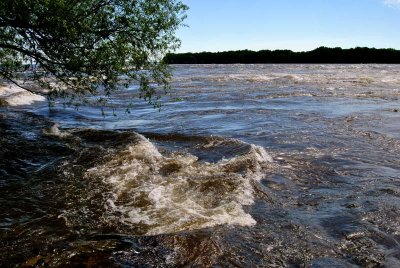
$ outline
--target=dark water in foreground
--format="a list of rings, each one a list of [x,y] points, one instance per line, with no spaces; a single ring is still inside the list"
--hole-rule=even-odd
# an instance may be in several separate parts
[[[0,118],[0,267],[22,266],[153,267],[196,266],[203,267],[400,267],[400,112],[400,66],[392,65],[194,65],[190,66],[175,66],[174,91],[165,101],[162,111],[158,112],[138,101],[130,116],[120,112],[118,117],[102,117],[98,109],[83,107],[78,110],[60,108],[49,111],[43,102],[27,107],[2,108]],[[127,107],[126,95],[120,93],[112,100],[117,107]],[[60,124],[59,129],[52,127],[55,121]]]

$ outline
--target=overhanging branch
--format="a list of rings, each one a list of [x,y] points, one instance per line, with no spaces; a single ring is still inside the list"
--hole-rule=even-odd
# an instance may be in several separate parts
[[[0,70],[0,76],[4,77],[6,80],[19,87],[33,94],[35,94],[43,96],[47,96],[48,94],[44,92],[41,92],[35,91],[27,87],[22,85],[16,81],[8,74]]]

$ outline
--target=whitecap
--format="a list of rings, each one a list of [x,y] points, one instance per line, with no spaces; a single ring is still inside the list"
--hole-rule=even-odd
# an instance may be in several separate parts
[[[0,87],[0,99],[4,100],[9,106],[16,106],[29,105],[33,104],[37,102],[41,102],[46,101],[46,97],[36,94],[34,94],[19,87],[14,85],[6,85],[8,86],[4,86]]]
[[[264,170],[272,160],[264,148],[254,145],[249,145],[248,152],[229,159],[223,159],[216,163],[200,162],[195,155],[174,153],[168,156],[162,155],[152,143],[142,136],[138,134],[138,142],[121,151],[113,151],[111,159],[104,164],[88,170],[87,175],[92,178],[102,179],[106,184],[110,185],[112,194],[106,205],[106,217],[114,219],[127,226],[141,225],[147,235],[152,235],[204,228],[225,224],[231,225],[250,226],[257,223],[245,210],[244,206],[254,204],[254,193],[252,181],[260,179]]]

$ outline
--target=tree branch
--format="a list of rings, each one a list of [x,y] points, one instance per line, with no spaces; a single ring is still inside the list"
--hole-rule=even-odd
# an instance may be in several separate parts
[[[10,75],[0,70],[0,75],[4,77],[8,81],[17,86],[33,94],[44,96],[47,96],[48,94],[44,92],[38,92],[31,89],[22,85],[13,79],[12,79]]]

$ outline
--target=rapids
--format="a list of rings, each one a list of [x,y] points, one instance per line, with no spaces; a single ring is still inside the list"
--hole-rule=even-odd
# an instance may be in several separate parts
[[[104,118],[97,107],[82,106],[78,109],[60,104],[49,110],[45,99],[10,88],[0,89],[0,97],[6,100],[7,106],[0,107],[0,267],[31,266],[177,267],[184,266],[221,267],[400,267],[400,66],[394,65],[176,65],[174,69],[173,90],[164,97],[161,112],[140,101],[128,98],[129,94],[137,94],[137,85],[131,85],[127,91],[118,92],[109,100],[115,110],[107,111]],[[130,115],[124,112],[128,105],[134,105]]]

